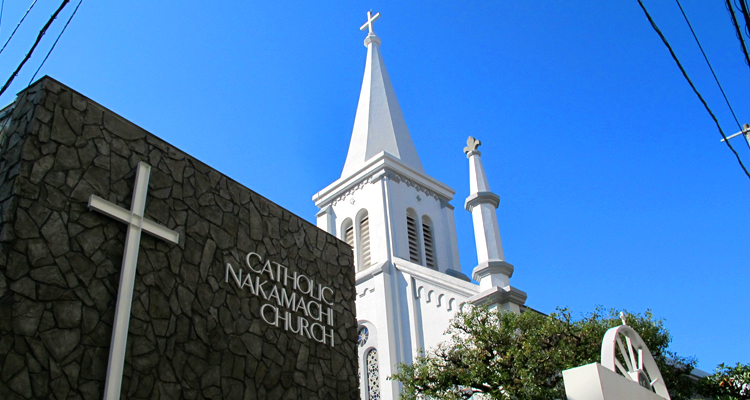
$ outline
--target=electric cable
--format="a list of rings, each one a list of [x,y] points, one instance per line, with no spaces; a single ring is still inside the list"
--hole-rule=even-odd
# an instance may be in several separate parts
[[[642,0],[637,1],[644,12],[651,25],[668,49],[673,59],[676,63],[685,78],[715,123],[720,133],[728,147],[734,154],[741,167],[750,180],[750,173],[745,167],[736,151],[727,139],[716,117],[709,107],[706,102],[690,79],[666,38],[655,23],[642,2]]]
[[[746,24],[745,26],[745,30],[747,35],[750,36],[750,16],[748,13],[748,6],[746,1],[744,0],[740,0],[740,8]]]
[[[33,0],[32,4],[31,5],[21,19],[5,43],[1,49],[0,47],[0,54],[3,51],[13,37],[16,32],[27,16],[35,4],[36,4],[37,0]]]
[[[83,0],[79,0],[79,2],[71,15],[53,44],[40,65],[31,78],[28,85],[30,85],[34,80],[36,76],[43,66],[54,49],[60,38],[65,31],[72,19],[75,15]]]
[[[35,42],[30,50],[22,61],[0,90],[0,95],[2,95],[7,89],[17,75],[21,69],[31,56],[33,52],[48,28],[62,10],[69,2],[69,0],[64,0],[60,6],[50,18],[39,33]]]
[[[730,0],[726,0],[726,7],[730,14],[733,25],[735,28],[737,37],[740,42],[743,53],[745,57],[746,64],[750,67],[750,56],[748,56],[748,52],[742,35],[741,30],[737,21],[733,6],[732,5]]]
[[[681,6],[680,1],[676,0],[676,2],[700,50],[718,86],[737,125],[740,130],[742,130],[742,127],[722,87],[716,75],[714,70],[711,65],[703,48],[698,39],[686,14]]]
[[[2,18],[4,7],[4,0],[2,0],[2,2],[0,4],[0,28],[2,23]]]

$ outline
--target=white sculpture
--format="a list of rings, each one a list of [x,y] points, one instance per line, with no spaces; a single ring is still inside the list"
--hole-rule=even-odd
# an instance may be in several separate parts
[[[568,400],[671,400],[663,378],[653,357],[644,341],[637,332],[626,324],[623,313],[621,315],[623,325],[609,329],[604,336],[601,349],[601,364],[593,363],[563,371],[564,383]]]
[[[664,381],[656,363],[646,344],[637,332],[625,324],[624,313],[619,316],[623,321],[623,325],[609,329],[603,338],[601,352],[601,362],[603,366],[628,378],[638,383],[643,387],[654,392],[667,400],[671,400]],[[625,361],[624,366],[620,360]]]

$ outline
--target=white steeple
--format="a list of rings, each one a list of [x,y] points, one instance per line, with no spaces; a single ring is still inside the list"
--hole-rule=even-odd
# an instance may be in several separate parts
[[[472,278],[479,282],[481,293],[472,301],[482,304],[497,304],[508,310],[518,311],[527,298],[525,293],[510,286],[509,279],[513,275],[514,267],[505,260],[496,212],[500,200],[498,195],[490,191],[489,184],[481,160],[481,152],[476,149],[482,142],[470,136],[464,149],[470,164],[470,185],[471,195],[466,199],[465,206],[472,215],[476,245],[478,264],[474,269]]]
[[[478,261],[479,265],[492,261],[504,261],[504,254],[495,210],[499,205],[499,196],[491,192],[481,160],[481,152],[476,149],[482,143],[470,136],[467,141],[467,145],[464,149],[470,164],[470,185],[471,195],[466,199],[465,208],[472,213],[473,218]],[[505,283],[501,286],[506,286],[513,270],[512,265],[506,273]]]
[[[373,30],[372,24],[381,15],[368,12],[368,20],[360,29],[369,32],[364,41],[367,52],[364,76],[348,153],[341,177],[312,198],[320,209],[318,216],[318,226],[339,237],[352,241],[358,270],[364,270],[380,262],[391,262],[395,257],[454,276],[461,276],[452,207],[450,203],[455,192],[448,186],[427,175],[420,160],[400,108],[379,50],[380,39]],[[367,236],[358,225],[366,215]],[[359,247],[359,237],[365,237],[366,241]]]
[[[425,349],[444,341],[443,333],[462,304],[477,298],[480,302],[495,301],[492,293],[480,298],[480,288],[461,272],[453,207],[450,203],[455,192],[449,187],[426,173],[415,148],[380,53],[380,40],[373,31],[372,24],[381,14],[368,13],[368,20],[362,27],[368,34],[364,41],[367,51],[365,70],[349,150],[342,174],[338,179],[314,195],[313,200],[318,208],[317,225],[350,245],[353,249],[357,300],[357,315],[360,325],[359,355],[362,374],[361,398],[379,398],[383,400],[397,400],[401,384],[384,378],[396,373],[399,363],[409,363]]]
[[[372,23],[380,17],[379,13],[374,16],[369,11],[368,20],[359,30],[369,29],[369,33],[364,41],[367,51],[365,70],[348,153],[342,173],[342,178],[355,173],[365,166],[368,161],[382,152],[389,154],[406,166],[419,173],[425,172],[412,140],[402,113],[379,49],[381,41],[372,29]]]

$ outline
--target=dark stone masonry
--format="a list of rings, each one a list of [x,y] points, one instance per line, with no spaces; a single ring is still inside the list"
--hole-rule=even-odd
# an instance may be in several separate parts
[[[55,80],[45,77],[20,93],[8,117],[0,117],[0,361],[0,399],[101,399],[104,389],[127,225],[88,207],[91,194],[130,210],[136,167],[142,161],[152,166],[144,217],[179,233],[179,244],[173,244],[145,233],[141,237],[125,360],[121,397],[131,399],[358,399],[354,274],[351,249],[344,243]],[[268,270],[258,273],[266,261],[286,266],[288,274],[299,273],[329,289],[316,304],[332,309],[332,325],[323,317],[313,335],[330,332],[334,346],[307,335],[298,326],[300,316],[316,322],[313,306],[291,309],[292,330],[266,322],[294,306],[279,306],[270,291],[273,286],[311,302],[316,294],[273,281]],[[260,291],[246,276],[270,280]],[[254,269],[246,264],[246,254],[256,252]],[[243,273],[238,284],[226,264]]]

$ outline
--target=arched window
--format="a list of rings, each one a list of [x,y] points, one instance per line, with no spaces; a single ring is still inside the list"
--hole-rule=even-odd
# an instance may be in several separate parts
[[[343,236],[341,239],[345,241],[347,244],[353,248],[355,256],[354,264],[357,265],[356,261],[356,257],[355,240],[354,226],[351,219],[347,218],[342,225],[341,231]]]
[[[376,349],[370,349],[365,358],[366,370],[366,379],[367,391],[366,390],[367,400],[380,400],[379,375],[378,353]]]
[[[340,238],[345,241],[349,245],[354,249],[354,227],[352,223],[351,219],[347,218],[342,225],[341,233],[342,232],[344,237]]]
[[[416,214],[413,209],[408,209],[406,215],[407,229],[407,233],[409,249],[409,257],[410,261],[418,264],[422,264],[419,242],[417,222],[417,218]]]
[[[424,216],[422,219],[422,229],[424,246],[425,256],[425,266],[430,268],[437,269],[437,262],[435,254],[434,239],[433,235],[432,224],[429,217]]]
[[[366,211],[360,216],[359,223],[359,239],[358,243],[359,245],[357,250],[359,254],[359,262],[357,271],[361,271],[369,267],[371,262],[370,245],[369,217]]]
[[[378,351],[378,337],[376,328],[369,321],[358,321],[358,363],[360,398],[364,400],[373,399],[379,400],[381,398],[380,387],[379,362]]]

